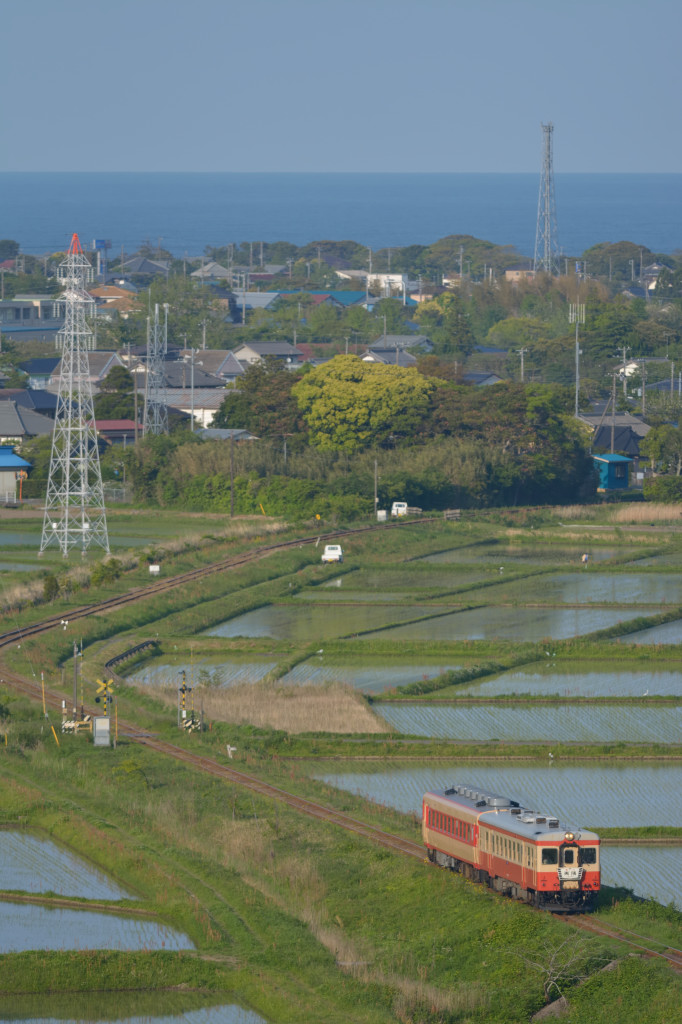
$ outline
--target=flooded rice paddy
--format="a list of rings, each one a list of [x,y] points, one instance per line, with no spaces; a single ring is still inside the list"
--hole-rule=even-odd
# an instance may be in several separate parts
[[[61,896],[112,900],[136,898],[103,873],[73,852],[58,845],[49,839],[35,834],[0,829],[0,889],[37,893],[53,892]]]
[[[459,696],[492,697],[507,694],[557,695],[564,697],[584,697],[607,696],[627,697],[653,695],[682,696],[682,664],[679,671],[657,668],[631,670],[624,665],[596,671],[593,663],[575,663],[563,664],[552,658],[527,668],[511,670],[493,678],[463,684],[447,692]]]
[[[269,605],[238,616],[208,630],[205,635],[227,637],[271,637],[275,639],[286,639],[298,642],[308,642],[357,633],[364,629],[378,628],[384,625],[429,614],[433,609],[417,606],[386,605],[354,607],[350,605],[339,607],[325,605],[314,606],[292,604]]]
[[[507,601],[529,603],[536,601],[551,603],[582,604],[610,604],[677,605],[682,602],[682,576],[670,574],[645,574],[625,573],[607,574],[587,572],[540,576],[508,583],[495,590],[494,599]]]
[[[170,663],[147,665],[137,670],[126,678],[133,685],[158,686],[176,686],[180,684],[180,674],[185,671],[187,684],[191,686],[231,686],[258,682],[276,668],[277,661],[252,659],[248,661],[221,658],[220,660]]]
[[[327,684],[337,682],[347,684],[366,693],[379,693],[410,683],[432,679],[447,671],[462,668],[462,663],[453,661],[427,662],[423,660],[411,662],[395,661],[385,658],[370,659],[348,663],[335,662],[324,655],[316,655],[285,674],[281,680],[282,685]],[[149,665],[139,669],[127,677],[127,681],[135,685],[162,686],[178,686],[180,671],[185,670],[188,685],[224,686],[257,683],[277,667],[277,661],[244,661],[221,658],[220,660],[195,662],[193,666],[188,663]]]
[[[159,922],[87,910],[77,910],[3,901],[0,919],[0,954],[30,950],[81,950],[102,949],[125,950],[169,950],[194,949],[193,945],[187,936]]]
[[[459,664],[452,662],[441,664],[392,664],[385,659],[380,662],[355,665],[337,664],[328,661],[323,656],[301,664],[297,666],[282,679],[283,683],[300,684],[307,683],[322,684],[334,682],[346,683],[366,693],[380,693],[392,688],[419,681],[429,680],[449,670],[460,668]]]
[[[416,622],[412,622],[382,631],[381,636],[390,639],[450,641],[485,639],[502,639],[536,641],[548,638],[557,639],[566,639],[610,627],[636,617],[641,613],[637,610],[623,609],[616,610],[600,608],[559,608],[487,607],[448,614]],[[371,638],[380,634],[368,633],[363,638]]]
[[[597,743],[627,742],[682,743],[682,707],[585,706],[537,706],[527,703],[514,706],[470,706],[466,707],[390,704],[375,706],[374,711],[399,732],[409,735],[477,742],[495,739],[505,742],[526,742],[543,741]]]
[[[606,885],[626,888],[632,890],[636,896],[653,899],[665,905],[672,902],[682,911],[682,846],[647,846],[643,845],[624,847],[605,845],[602,849],[602,882]]]
[[[498,764],[488,762],[446,763],[416,763],[406,767],[364,766],[332,772],[319,765],[313,769],[314,777],[338,788],[358,794],[406,813],[420,814],[423,794],[430,790],[440,791],[454,784],[468,784],[503,794],[541,812],[557,814],[563,823],[579,827],[682,826],[682,790],[679,765],[674,763],[642,762],[631,764],[603,760],[593,764],[567,762],[527,763],[508,760]]]
[[[615,547],[594,548],[589,545],[583,548],[571,547],[538,547],[527,545],[505,545],[488,543],[450,549],[423,557],[417,560],[435,565],[454,563],[496,563],[503,566],[506,561],[522,564],[534,564],[553,563],[571,565],[581,565],[581,557],[583,553],[588,553],[591,562],[601,562],[624,556],[624,549]]]
[[[638,644],[678,644],[682,643],[682,618],[656,626],[651,627],[628,634],[623,640],[623,642]]]
[[[205,1005],[209,997],[204,994],[150,991],[129,992],[107,992],[105,997],[102,992],[35,995],[3,996],[2,1021],[12,1021],[16,1024],[105,1024],[157,1024],[250,1024],[265,1024],[264,1019],[254,1012],[233,1004],[225,1005]]]

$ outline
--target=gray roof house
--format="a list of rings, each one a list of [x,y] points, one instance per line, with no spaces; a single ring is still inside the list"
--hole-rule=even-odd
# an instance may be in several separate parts
[[[194,279],[207,281],[212,280],[231,280],[232,276],[232,272],[214,261],[210,261],[191,273],[190,277]]]
[[[0,444],[17,443],[35,436],[51,435],[54,430],[54,420],[30,409],[20,406],[13,400],[0,402]]]
[[[201,368],[205,373],[213,375],[228,383],[232,383],[244,373],[244,368],[231,350],[223,350],[205,349],[194,352],[194,366]],[[180,354],[183,361],[191,364],[191,350],[184,349]]]
[[[290,366],[297,366],[304,361],[303,353],[288,342],[281,342],[253,342],[239,346],[234,352],[235,357],[242,363],[249,365],[260,361],[268,357],[273,357]]]
[[[386,365],[396,365],[405,368],[409,368],[415,366],[417,362],[417,358],[410,353],[395,347],[387,348],[372,346],[361,356],[362,361],[376,363],[380,363]]]
[[[99,384],[108,374],[113,367],[124,365],[123,361],[116,352],[95,350],[88,353],[89,376],[90,384]],[[61,359],[53,372],[50,379],[50,386],[53,387],[59,384],[61,365]]]

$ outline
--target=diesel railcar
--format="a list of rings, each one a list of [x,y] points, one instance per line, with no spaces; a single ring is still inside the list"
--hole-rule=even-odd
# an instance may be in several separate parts
[[[557,817],[525,808],[518,802],[471,785],[455,785],[440,793],[426,793],[423,799],[422,833],[429,859],[436,864],[462,873],[465,877],[488,885],[491,889],[536,906],[559,912],[569,912],[588,909],[600,887],[600,839],[594,832],[562,825]]]

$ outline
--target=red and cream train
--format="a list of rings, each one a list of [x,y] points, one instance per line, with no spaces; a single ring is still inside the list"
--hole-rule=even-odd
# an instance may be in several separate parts
[[[426,793],[423,799],[422,834],[430,861],[456,871],[497,891],[537,906],[556,911],[587,910],[600,887],[600,839],[594,832],[561,826],[558,818],[524,808],[516,801],[467,785],[456,785],[440,793]]]

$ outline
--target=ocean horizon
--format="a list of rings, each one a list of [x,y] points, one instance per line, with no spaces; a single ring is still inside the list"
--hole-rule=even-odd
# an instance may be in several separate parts
[[[538,205],[539,173],[504,173],[166,172],[0,172],[0,237],[16,239],[25,253],[36,255],[65,249],[74,231],[87,249],[95,238],[111,240],[113,251],[133,252],[146,240],[179,256],[199,257],[207,246],[223,246],[229,243],[288,241],[297,245],[328,239],[350,239],[374,249],[430,244],[447,235],[462,234],[513,247],[524,257],[533,256]],[[662,254],[682,249],[682,173],[576,174],[556,173],[555,186],[559,248],[568,257],[577,257],[593,244],[628,240]]]

